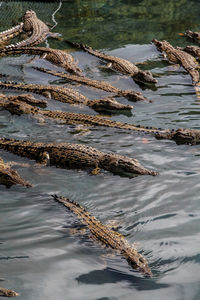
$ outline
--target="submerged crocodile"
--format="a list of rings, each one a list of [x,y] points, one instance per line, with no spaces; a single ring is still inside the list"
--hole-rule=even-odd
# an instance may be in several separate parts
[[[0,158],[0,184],[7,186],[5,187],[10,187],[13,185],[19,184],[24,186],[27,187],[31,187],[32,185],[28,182],[26,181],[22,178],[20,176],[16,170],[12,169],[11,168],[9,163],[5,163],[1,157]]]
[[[8,289],[1,287],[0,288],[0,296],[7,297],[12,297],[19,296],[19,293],[18,293],[13,290]]]
[[[157,83],[157,81],[152,75],[150,71],[143,71],[139,69],[136,65],[125,59],[120,58],[103,53],[96,50],[94,50],[90,47],[86,45],[82,44],[75,43],[68,41],[67,42],[75,47],[79,48],[90,54],[95,56],[108,62],[110,67],[115,70],[123,74],[130,76],[134,79],[134,81],[147,84],[153,84]]]
[[[10,113],[20,115],[24,114],[39,115],[43,117],[48,118],[55,120],[62,121],[62,124],[73,125],[80,124],[88,126],[99,126],[113,128],[117,128],[125,130],[140,132],[150,134],[154,136],[158,139],[163,139],[174,140],[178,144],[190,144],[192,145],[200,143],[200,130],[194,129],[184,129],[180,128],[176,130],[163,129],[159,128],[146,127],[139,125],[124,123],[115,121],[102,117],[98,115],[92,115],[76,113],[59,111],[42,110],[27,103],[22,102],[24,97],[26,100],[26,95],[18,95],[18,98],[16,100],[7,98],[2,98],[0,93],[0,107],[3,107],[9,111]],[[20,97],[21,101],[18,100]]]
[[[15,44],[8,45],[4,48],[8,49],[11,48],[28,47],[35,46],[43,42],[48,37],[56,37],[59,35],[58,34],[50,32],[50,31],[47,25],[39,19],[38,18],[36,14],[33,10],[27,10],[23,17],[23,26],[22,28],[23,32],[24,32],[31,36],[25,40],[19,42]]]
[[[52,98],[58,101],[71,104],[83,104],[97,111],[130,110],[134,107],[130,105],[121,104],[111,97],[108,97],[100,99],[90,100],[86,97],[78,92],[70,88],[63,87],[52,85],[24,84],[26,83],[3,82],[0,81],[0,88],[10,89],[21,90],[38,94],[45,96],[43,97]]]
[[[63,197],[59,197],[56,195],[53,196],[57,202],[61,203],[76,215],[89,230],[93,238],[102,243],[106,246],[112,249],[116,250],[126,259],[128,263],[132,268],[137,270],[148,276],[152,277],[152,273],[148,264],[147,260],[140,254],[137,251],[134,247],[130,245],[123,235],[111,229],[107,226],[103,224],[93,216],[83,207],[77,203],[72,201],[67,198]]]
[[[134,91],[135,90],[122,90],[118,88],[113,86],[107,82],[103,81],[96,80],[85,77],[82,76],[82,77],[74,75],[47,69],[38,67],[32,67],[35,69],[52,75],[57,76],[70,81],[74,81],[85,85],[106,91],[112,93],[117,94],[115,95],[125,97],[128,99],[132,101],[148,101],[148,99],[142,95],[142,93]]]
[[[197,84],[199,82],[200,78],[199,69],[199,65],[195,58],[191,55],[181,50],[174,48],[171,44],[166,41],[161,41],[154,39],[152,41],[155,45],[159,51],[163,51],[167,56],[168,60],[173,63],[181,65],[187,72],[191,77],[193,82],[193,84]]]
[[[0,148],[18,155],[30,158],[35,160],[40,163],[44,164],[48,164],[63,168],[88,169],[93,169],[98,172],[101,169],[111,172],[115,174],[122,174],[131,177],[135,175],[157,175],[157,172],[149,170],[143,167],[136,159],[112,153],[107,153],[100,151],[95,148],[87,146],[81,144],[61,143],[35,143],[30,141],[16,140],[14,139],[0,138]]]
[[[23,30],[23,23],[20,23],[20,24],[13,27],[2,32],[0,32],[0,43],[3,43],[19,35]]]
[[[77,75],[82,76],[82,72],[75,63],[74,60],[73,56],[72,56],[64,51],[56,49],[41,47],[24,47],[20,48],[20,47],[15,48],[10,47],[7,49],[3,48],[5,49],[0,50],[0,56],[14,55],[23,54],[39,55],[52,63],[64,68],[65,70],[69,72]]]

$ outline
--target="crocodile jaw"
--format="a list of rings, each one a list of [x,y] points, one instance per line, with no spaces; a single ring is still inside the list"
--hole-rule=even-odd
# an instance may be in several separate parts
[[[142,93],[133,91],[134,90],[124,90],[124,91],[122,90],[121,92],[122,96],[126,97],[130,100],[135,101],[150,101],[147,98],[142,95]]]
[[[129,265],[134,269],[136,269],[145,275],[149,277],[152,277],[152,273],[150,268],[146,260],[143,256],[138,253],[137,252],[137,256],[134,252],[133,254],[133,256],[132,253],[126,258]],[[125,255],[126,257],[126,254]]]
[[[100,166],[106,170],[110,171],[117,174],[122,174],[127,175],[132,177],[135,175],[150,175],[154,176],[158,174],[157,172],[149,170],[143,167],[138,161],[138,160],[120,155],[114,154],[116,155],[111,154],[107,154],[102,157],[102,158],[100,162]]]
[[[6,185],[7,187],[11,187],[12,185],[19,184],[27,187],[31,187],[31,184],[30,184],[22,179],[17,172],[18,171],[12,170],[14,169],[10,169],[4,168],[6,169],[0,170],[0,183]]]
[[[186,129],[184,129],[180,128],[176,130],[173,137],[173,140],[175,140],[177,144],[192,144],[190,145],[199,144],[200,142],[200,130]]]
[[[165,40],[161,41],[154,39],[152,41],[159,51],[174,50],[173,46]]]
[[[134,106],[122,104],[118,102],[113,98],[112,97],[108,97],[106,98],[105,98],[94,100],[88,102],[89,106],[90,107],[95,110],[98,111],[105,111],[122,110],[131,110],[133,107]]]
[[[189,30],[186,31],[186,36],[188,36],[188,37],[197,41],[199,41],[200,37],[199,33],[197,32],[193,32]]]
[[[150,71],[140,71],[136,74],[138,75],[134,75],[133,78],[136,82],[139,82],[147,84],[156,84],[158,81],[154,78],[153,77]]]
[[[27,10],[24,15],[22,19],[23,19],[23,21],[29,18],[36,17],[37,17],[36,13],[32,10]]]
[[[155,136],[158,139],[169,139],[173,140],[178,144],[189,144],[193,145],[198,144],[200,143],[200,130],[188,129],[184,129],[180,128],[175,131],[168,132],[164,132],[156,133]]]

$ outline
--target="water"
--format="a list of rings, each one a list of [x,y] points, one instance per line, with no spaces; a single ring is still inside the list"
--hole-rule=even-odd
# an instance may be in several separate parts
[[[83,171],[69,170],[39,166],[33,161],[0,151],[0,155],[7,161],[15,161],[19,164],[14,167],[24,178],[33,184],[33,188],[27,189],[16,185],[9,189],[1,185],[0,236],[0,278],[6,280],[1,282],[2,286],[13,288],[21,294],[20,299],[50,299],[85,299],[90,300],[143,299],[191,299],[196,300],[200,298],[200,259],[199,248],[200,242],[199,225],[200,221],[199,190],[200,186],[199,157],[200,153],[199,146],[177,146],[174,142],[165,140],[159,142],[150,136],[134,133],[128,133],[115,129],[91,128],[86,135],[77,134],[76,128],[58,124],[52,121],[41,123],[29,116],[12,116],[3,109],[0,113],[0,135],[37,141],[73,142],[87,144],[104,151],[111,151],[137,158],[144,166],[159,171],[159,177],[141,176],[131,179],[106,173],[96,176],[91,176]],[[165,128],[191,127],[199,129],[199,104],[190,78],[183,69],[175,69],[165,61],[150,42],[152,38],[165,39],[175,45],[183,46],[189,44],[187,40],[177,35],[187,29],[199,30],[199,20],[200,6],[199,1],[182,0],[178,1],[145,0],[141,1],[120,0],[76,1],[42,3],[38,2],[14,1],[1,2],[0,12],[1,22],[1,30],[8,28],[17,22],[28,8],[34,9],[40,18],[55,26],[54,31],[62,34],[63,41],[47,40],[47,44],[54,48],[69,49],[87,76],[108,81],[118,87],[142,90],[133,80],[102,68],[103,64],[98,59],[80,51],[74,51],[64,41],[65,39],[86,43],[105,52],[137,62],[148,62],[140,67],[150,70],[158,76],[158,84],[155,90],[145,88],[142,92],[154,103],[135,103],[131,115],[113,115],[113,120]],[[109,252],[85,236],[73,236],[70,231],[77,222],[75,217],[52,199],[50,195],[55,193],[68,197],[80,203],[103,222],[115,221],[130,243],[137,242],[137,248],[148,260],[153,273],[153,279],[145,278],[130,268],[120,256],[108,256]],[[32,65],[60,69],[45,60],[26,55],[1,58],[0,71],[9,75],[8,80],[38,83],[57,83],[62,85],[66,83],[56,77],[34,71]],[[89,108],[72,106],[51,100],[48,108],[95,114]],[[106,93],[75,85],[74,87],[92,99],[106,95]],[[119,98],[122,103],[129,103],[125,98]]]

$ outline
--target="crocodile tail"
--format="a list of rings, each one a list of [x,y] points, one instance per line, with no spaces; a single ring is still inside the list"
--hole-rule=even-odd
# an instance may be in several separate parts
[[[49,69],[41,68],[43,67],[32,66],[33,69],[39,71],[44,72],[49,71]]]
[[[78,204],[79,203],[73,201],[68,198],[56,195],[56,194],[52,195],[51,195],[54,199],[55,200],[58,202],[62,203],[63,204],[68,208],[70,209],[70,206],[72,205],[83,208]]]
[[[63,204],[64,206],[74,213],[85,223],[87,223],[87,220],[86,222],[85,218],[86,216],[89,220],[91,217],[88,211],[82,206],[78,203],[67,198],[60,196],[58,196],[55,194],[51,196],[54,198],[55,202],[56,201]],[[94,221],[94,216],[93,219]]]
[[[88,51],[86,50],[91,48],[90,47],[84,44],[72,42],[68,40],[66,40],[66,42],[76,48],[83,49],[81,50],[85,50]]]
[[[80,44],[81,45],[82,44],[77,43],[67,40],[64,41],[66,42],[72,46],[77,48],[81,48]]]
[[[7,144],[14,143],[12,142],[17,142],[18,140],[8,138],[4,137],[0,137],[0,147],[3,147]]]
[[[64,206],[66,206],[69,210],[70,208],[70,204],[74,204],[67,198],[65,198],[61,196],[59,196],[55,194],[53,195],[51,195],[55,201],[56,201],[60,203],[64,204]]]
[[[9,81],[0,81],[0,86],[1,88],[10,89],[17,89],[17,87],[15,85],[19,84],[17,82]],[[4,73],[3,75],[5,75]]]
[[[59,197],[55,194],[50,196],[54,198],[54,200],[58,201]]]
[[[15,139],[11,139],[2,137],[0,139],[0,149],[3,149],[7,151],[10,151],[11,147],[12,149],[13,142],[17,141]]]

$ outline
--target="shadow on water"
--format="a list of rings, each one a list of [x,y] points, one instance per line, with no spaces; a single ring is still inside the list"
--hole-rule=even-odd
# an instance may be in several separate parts
[[[79,284],[80,283],[88,284],[92,284],[96,285],[97,284],[101,285],[109,283],[118,283],[124,281],[128,282],[130,287],[131,286],[138,290],[152,290],[169,287],[169,285],[167,284],[159,283],[154,280],[155,279],[147,278],[142,278],[137,276],[126,274],[119,272],[118,272],[114,269],[108,267],[104,269],[92,271],[86,274],[83,274],[76,278]]]

